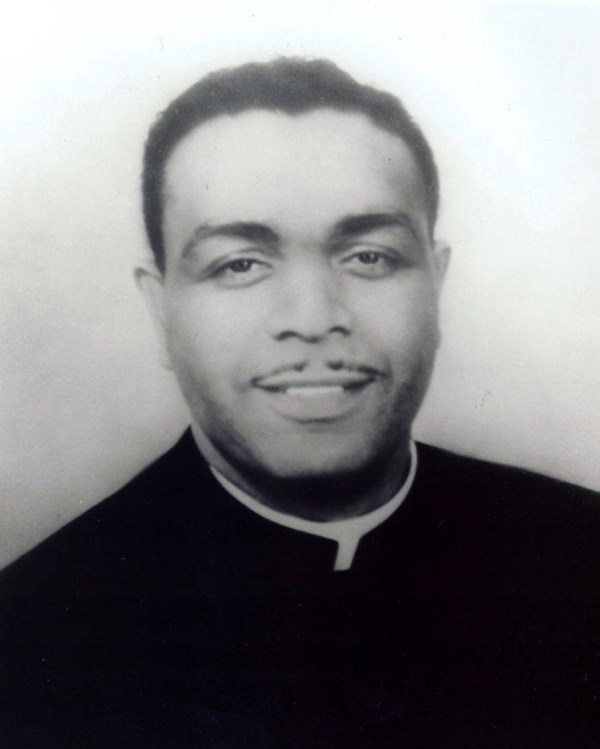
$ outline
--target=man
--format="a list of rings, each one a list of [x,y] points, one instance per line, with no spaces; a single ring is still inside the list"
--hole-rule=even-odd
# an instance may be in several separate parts
[[[191,410],[191,428],[174,448],[116,494],[56,534],[5,572],[3,582],[5,661],[0,744],[4,747],[386,747],[598,747],[600,739],[598,505],[591,493],[515,469],[475,461],[411,442],[411,425],[427,388],[438,340],[438,299],[448,261],[449,248],[434,236],[439,184],[430,146],[397,99],[353,80],[330,63],[283,60],[218,72],[202,80],[173,102],[154,125],[146,146],[143,183],[145,219],[155,260],[135,273],[157,327],[164,364],[174,370]]]

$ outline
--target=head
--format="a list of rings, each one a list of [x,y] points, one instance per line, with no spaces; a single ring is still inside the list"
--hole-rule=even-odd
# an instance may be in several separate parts
[[[211,74],[170,104],[152,129],[146,147],[143,182],[145,219],[156,267],[138,269],[138,277],[157,325],[164,363],[174,370],[191,410],[195,435],[208,461],[248,489],[280,482],[351,480],[389,473],[405,453],[412,422],[425,393],[438,343],[438,298],[449,250],[433,238],[438,202],[438,176],[428,142],[395,97],[359,83],[330,63],[281,59],[269,64],[255,64]]]
[[[381,129],[396,135],[408,146],[420,170],[426,195],[429,230],[433,233],[438,210],[439,190],[437,170],[429,144],[398,98],[371,86],[360,84],[332,63],[325,60],[308,61],[291,58],[281,58],[269,64],[251,63],[237,68],[218,71],[204,77],[174,100],[160,116],[152,128],[146,143],[142,184],[144,215],[148,237],[158,268],[164,271],[166,262],[163,229],[165,203],[164,188],[165,166],[176,147],[188,134],[206,122],[227,115],[232,116],[253,110],[262,110],[285,113],[291,116],[323,108],[350,113],[362,113]]]

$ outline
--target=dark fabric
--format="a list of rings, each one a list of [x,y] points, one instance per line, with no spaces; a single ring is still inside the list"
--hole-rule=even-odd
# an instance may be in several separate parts
[[[175,447],[115,495],[96,506],[8,568],[0,578],[2,594],[0,740],[1,749],[86,749],[190,749],[194,747],[366,747],[528,749],[535,747],[600,748],[600,503],[596,494],[526,472],[461,457],[419,444],[419,467],[413,489],[397,513],[361,541],[351,571],[332,572],[337,544],[269,523],[235,501],[215,482],[188,432]]]

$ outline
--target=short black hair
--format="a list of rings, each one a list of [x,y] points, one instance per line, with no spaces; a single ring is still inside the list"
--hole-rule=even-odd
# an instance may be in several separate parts
[[[232,115],[246,110],[261,109],[296,114],[320,108],[330,108],[347,112],[359,112],[365,114],[379,127],[400,137],[412,152],[422,175],[427,201],[429,227],[431,234],[437,217],[439,198],[439,179],[432,151],[422,132],[396,96],[367,85],[361,84],[330,61],[282,57],[267,63],[251,63],[214,72],[201,79],[176,98],[158,117],[151,129],[145,146],[142,182],[144,218],[149,241],[159,269],[165,271],[165,252],[163,232],[163,181],[167,160],[179,142],[200,124],[225,114]]]

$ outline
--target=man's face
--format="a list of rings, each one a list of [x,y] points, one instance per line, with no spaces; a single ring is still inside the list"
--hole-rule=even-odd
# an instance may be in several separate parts
[[[167,270],[150,295],[157,311],[165,353],[191,409],[196,436],[208,460],[231,476],[258,470],[279,478],[350,475],[406,448],[411,423],[426,389],[438,340],[437,299],[447,253],[430,243],[423,183],[411,153],[400,139],[380,129],[363,115],[322,109],[295,116],[260,110],[216,119],[197,128],[176,147],[166,166],[164,231]]]

